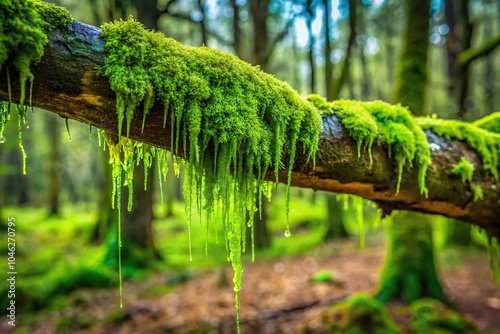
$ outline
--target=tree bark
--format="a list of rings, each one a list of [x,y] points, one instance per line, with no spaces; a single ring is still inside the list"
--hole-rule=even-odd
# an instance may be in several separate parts
[[[418,168],[405,169],[399,194],[396,193],[397,168],[395,163],[389,158],[387,148],[379,145],[373,147],[373,163],[371,167],[367,153],[358,159],[356,142],[349,136],[336,115],[323,116],[323,131],[320,136],[315,168],[299,147],[292,177],[292,185],[320,190],[352,194],[376,201],[386,212],[395,209],[400,209],[439,214],[473,223],[487,229],[499,229],[498,218],[500,214],[500,183],[484,170],[479,155],[464,142],[444,140],[428,130],[427,134],[429,143],[436,148],[431,153],[432,162],[425,181],[430,193],[427,198],[420,195],[417,178]],[[115,106],[116,96],[110,88],[106,78],[97,74],[97,68],[105,62],[104,41],[99,38],[100,29],[74,21],[62,31],[55,31],[49,35],[49,42],[45,49],[45,54],[40,63],[31,67],[35,77],[32,100],[34,106],[54,112],[62,116],[101,128],[111,133],[117,134],[117,119]],[[170,124],[163,128],[163,107],[158,104],[151,109],[143,132],[141,132],[142,116],[138,116],[131,124],[130,137],[159,147],[170,148]],[[484,190],[483,200],[474,201],[468,185],[450,172],[463,155],[476,166],[474,182]],[[0,99],[8,100],[5,65],[0,74]],[[12,96],[13,102],[19,101],[19,81],[15,73],[11,73]],[[287,179],[287,170],[279,172],[279,181],[285,183]],[[274,179],[272,171],[267,174],[269,181]]]
[[[60,178],[60,156],[61,158],[60,149],[60,130],[57,118],[52,114],[47,114],[46,120],[47,124],[47,132],[50,139],[50,157],[48,197],[49,215],[59,215],[59,197],[61,189]]]

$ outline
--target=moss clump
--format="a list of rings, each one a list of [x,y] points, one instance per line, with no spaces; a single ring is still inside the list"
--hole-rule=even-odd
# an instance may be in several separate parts
[[[412,303],[410,307],[411,314],[410,323],[410,329],[412,333],[417,334],[431,333],[440,334],[469,334],[480,333],[473,321],[466,316],[462,315],[455,311],[449,309],[443,304],[437,300],[425,298]]]
[[[18,123],[19,143],[23,158],[23,173],[26,174],[26,156],[22,142],[22,125],[27,124],[26,115],[27,109],[24,105],[26,94],[26,86],[27,80],[32,88],[34,77],[30,69],[32,63],[40,62],[44,51],[44,47],[48,41],[46,34],[51,30],[57,27],[71,22],[71,16],[67,10],[38,0],[2,0],[0,4],[0,71],[8,59],[12,60],[7,70],[9,100],[11,99],[10,76],[10,66],[16,67],[20,77],[20,96],[18,109],[19,117]],[[10,117],[10,100],[8,104],[0,103],[0,142],[4,142],[3,131],[6,123]],[[29,99],[31,105],[31,88]]]
[[[70,12],[66,9],[62,7],[55,5],[51,3],[47,3],[43,1],[39,1],[35,1],[36,10],[42,19],[42,27],[47,34],[54,29],[64,27],[71,23],[72,23],[73,19]]]
[[[495,133],[500,133],[500,111],[493,113],[473,122],[473,126],[474,125],[485,130]]]
[[[0,31],[2,32],[0,40],[0,69],[8,58],[13,58],[12,64],[19,71],[21,86],[20,106],[23,106],[25,95],[25,84],[28,79],[32,84],[33,76],[30,70],[31,63],[40,61],[44,51],[44,47],[48,40],[46,34],[49,31],[61,25],[70,23],[72,19],[68,11],[54,5],[35,0],[8,0],[0,2]]]
[[[266,193],[267,188],[263,183],[264,174],[269,169],[273,169],[277,181],[279,170],[283,168],[282,158],[288,155],[288,175],[287,198],[289,189],[296,150],[299,145],[314,159],[321,129],[321,118],[316,109],[286,84],[229,54],[204,47],[198,48],[184,46],[158,32],[147,31],[140,23],[131,19],[102,25],[101,37],[105,40],[106,62],[100,73],[108,77],[111,87],[117,95],[118,132],[121,137],[123,126],[128,137],[132,120],[140,114],[136,110],[141,103],[144,107],[142,111],[143,129],[149,109],[156,100],[164,106],[164,127],[169,120],[171,124],[171,151],[176,155],[182,152],[187,162],[184,183],[184,195],[186,202],[186,213],[189,229],[191,212],[194,207],[203,212],[208,222],[217,217],[221,219],[226,230],[226,243],[234,272],[234,285],[237,307],[243,269],[241,255],[247,219],[256,210],[255,197]],[[114,174],[115,184],[121,185],[121,171],[133,167],[137,158],[120,158],[120,154],[141,157],[134,145],[120,143],[112,146],[113,162],[119,162]],[[167,163],[165,159],[160,162],[162,171]]]
[[[325,327],[328,331],[334,333],[357,334],[397,334],[401,332],[386,310],[384,304],[372,297],[364,293],[357,293],[346,300],[336,305],[330,310],[323,315]]]
[[[409,111],[400,105],[391,105],[381,101],[365,102],[341,100],[332,102],[328,102],[317,95],[312,95],[307,98],[318,109],[326,114],[336,114],[341,120],[350,136],[358,143],[358,155],[360,155],[362,145],[367,147],[371,162],[371,148],[374,142],[387,145],[389,150],[389,155],[395,159],[398,169],[397,191],[399,191],[404,166],[410,167],[416,162],[419,166],[419,184],[421,193],[426,195],[428,191],[425,185],[425,175],[430,162],[430,150],[425,133],[415,122]]]
[[[475,201],[483,199],[483,195],[484,195],[483,191],[481,187],[477,185],[471,185],[471,189],[473,196],[473,201]]]
[[[462,181],[463,183],[467,182],[471,182],[474,170],[474,165],[466,159],[467,158],[462,157],[459,163],[455,166],[453,168],[451,171],[452,174],[461,176]]]
[[[470,123],[453,120],[444,120],[427,117],[425,118],[416,118],[416,121],[422,128],[431,130],[436,133],[436,134],[449,140],[459,140],[467,142],[481,157],[484,169],[488,170],[497,181],[499,177],[500,135],[489,131],[484,130]]]

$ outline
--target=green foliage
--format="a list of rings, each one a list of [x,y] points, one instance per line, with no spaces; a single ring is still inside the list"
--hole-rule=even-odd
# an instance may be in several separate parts
[[[361,146],[367,146],[371,161],[371,148],[374,141],[388,146],[390,156],[394,158],[398,167],[398,177],[397,192],[402,179],[402,172],[405,165],[410,167],[416,162],[419,166],[419,185],[422,194],[428,194],[425,185],[425,175],[430,162],[430,151],[426,135],[416,123],[410,112],[400,105],[391,105],[381,101],[365,102],[343,100],[328,102],[316,95],[311,95],[308,99],[320,110],[326,114],[336,114],[341,120],[350,136],[355,139],[358,145],[358,155],[360,155]]]
[[[324,269],[325,270],[321,270],[315,273],[311,279],[312,282],[333,282],[334,280],[333,276],[331,272],[331,271]]]
[[[463,183],[467,182],[471,182],[474,170],[474,165],[466,159],[467,158],[462,157],[459,163],[455,166],[453,168],[451,171],[452,174],[461,176],[462,181]]]
[[[500,111],[498,111],[490,114],[480,119],[473,122],[473,126],[474,125],[485,130],[495,133],[500,134]]]
[[[447,308],[445,305],[438,301],[433,299],[424,298],[414,302],[410,307],[411,312],[410,325],[410,329],[413,334],[435,333],[436,334],[470,334],[479,333],[478,329],[471,319],[466,316],[462,315],[457,312]]]
[[[331,333],[358,334],[396,334],[402,332],[391,318],[383,303],[365,293],[357,293],[346,300],[336,305],[324,314],[324,320],[325,326]]]
[[[94,319],[82,312],[75,311],[72,314],[58,318],[55,325],[56,329],[56,333],[68,333],[68,331],[74,331],[80,329],[90,328],[94,321]]]
[[[475,201],[483,199],[484,194],[482,189],[480,186],[476,185],[471,185],[471,189],[473,196],[473,201]]]
[[[443,137],[449,140],[459,140],[467,142],[481,157],[484,169],[488,170],[497,181],[499,177],[500,138],[500,135],[489,131],[484,130],[472,124],[454,120],[446,120],[427,117],[425,118],[416,118],[416,121],[422,128],[431,130],[439,136]]]
[[[39,0],[35,0],[36,10],[40,16],[42,20],[42,27],[46,33],[47,33],[57,28],[60,28],[68,25],[72,23],[73,19],[70,12],[65,8],[49,3]]]
[[[106,41],[105,50],[108,55],[101,73],[108,77],[111,86],[117,97],[116,105],[118,116],[118,137],[121,137],[124,120],[128,139],[131,123],[139,104],[143,103],[143,130],[149,108],[156,100],[164,106],[164,127],[170,116],[171,128],[171,151],[176,155],[182,151],[187,162],[184,183],[184,193],[189,230],[192,206],[202,210],[208,222],[217,216],[223,221],[230,260],[234,270],[234,285],[237,310],[243,269],[241,255],[247,219],[256,209],[255,198],[267,193],[267,186],[263,184],[264,173],[269,169],[273,169],[277,181],[282,159],[285,155],[289,157],[287,194],[289,198],[289,190],[296,149],[298,144],[314,159],[321,129],[321,121],[319,113],[286,84],[229,54],[204,47],[196,48],[184,46],[158,32],[147,31],[140,23],[130,19],[102,25],[101,37]],[[125,183],[130,186],[130,170],[137,160],[143,159],[136,145],[126,140],[107,140],[113,163],[114,187],[118,202],[120,194],[118,188],[122,184],[121,171],[125,170]],[[158,162],[164,167],[166,160]]]

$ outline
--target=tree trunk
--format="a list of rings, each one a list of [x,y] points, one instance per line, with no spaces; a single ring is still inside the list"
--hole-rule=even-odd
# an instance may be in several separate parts
[[[328,227],[326,232],[323,238],[324,241],[330,241],[334,239],[341,238],[345,238],[350,236],[344,226],[344,214],[343,201],[340,201],[337,199],[335,194],[326,194],[328,211],[327,222]]]
[[[100,191],[97,213],[98,213],[98,217],[94,227],[90,241],[96,244],[101,244],[112,229],[113,223],[117,222],[115,211],[111,208],[112,188],[112,169],[109,160],[109,154],[101,149],[100,152],[103,177],[102,182],[99,187]]]
[[[60,172],[59,168],[60,162],[60,130],[58,122],[59,118],[54,115],[48,114],[46,115],[47,121],[47,131],[49,135],[50,154],[49,175],[49,191],[48,195],[49,215],[59,215],[59,195],[61,190],[60,181]]]
[[[254,0],[249,3],[251,13],[253,21],[253,45],[252,52],[253,64],[260,66],[262,71],[267,71],[269,64],[269,59],[268,55],[269,49],[269,35],[267,25],[267,20],[269,13],[269,6],[270,0]],[[255,248],[260,249],[269,248],[271,245],[271,238],[269,229],[267,225],[267,210],[263,211],[267,206],[267,199],[262,196],[260,205],[263,209],[261,217],[258,215],[254,215],[254,242]]]
[[[122,231],[122,263],[127,266],[138,268],[145,268],[152,264],[153,261],[163,259],[155,247],[152,224],[154,216],[153,215],[154,185],[152,181],[156,173],[156,166],[153,164],[150,168],[147,177],[147,189],[144,191],[144,165],[140,164],[134,168],[133,189],[133,205],[131,211],[126,210],[128,197],[128,188],[125,188],[122,197],[122,215],[121,219]]]
[[[356,24],[357,13],[356,0],[349,0],[349,20],[350,32],[347,46],[344,59],[339,77],[333,82],[330,90],[327,94],[329,100],[335,100],[339,98],[340,91],[348,77],[352,51],[356,38]]]
[[[438,299],[444,302],[448,302],[436,274],[430,220],[430,216],[421,214],[405,212],[400,212],[393,216],[388,235],[389,237],[386,256],[380,282],[376,294],[376,298],[385,303],[394,298],[401,297],[405,302],[410,303],[420,298],[427,297]]]
[[[254,0],[249,2],[250,11],[253,21],[253,41],[252,64],[260,66],[262,71],[267,72],[268,64],[268,59],[267,55],[269,50],[268,43],[269,45],[269,37],[267,25],[267,21],[269,10],[269,6],[270,0]]]
[[[331,100],[331,96],[329,96],[331,88],[333,71],[333,64],[331,58],[331,52],[330,29],[330,17],[332,11],[332,7],[333,3],[328,0],[323,0],[325,8],[324,10],[325,14],[324,15],[325,37],[324,55],[325,59],[325,81],[326,95],[328,100]]]
[[[420,298],[429,297],[447,301],[437,276],[434,261],[432,235],[432,229],[427,216],[421,214],[400,212],[392,216],[392,223],[388,233],[390,240],[387,247],[385,263],[381,276],[381,282],[375,297],[382,301],[386,302],[394,298],[402,297],[406,302],[410,303]],[[406,34],[402,52],[399,61],[399,69],[395,94],[395,101],[407,106],[417,115],[425,114],[425,100],[427,81],[427,55],[429,28],[429,16],[430,0],[409,0],[408,5]],[[416,220],[419,224],[411,223]],[[408,87],[411,83],[412,87]]]
[[[316,73],[314,55],[315,38],[312,30],[313,18],[313,14],[312,1],[308,0],[306,4],[307,22],[308,31],[309,39],[309,44],[308,57],[310,69],[310,93],[316,92]],[[328,63],[327,59],[325,63]]]
[[[466,247],[471,246],[476,244],[472,241],[471,232],[471,225],[458,221],[454,221],[447,224],[448,226],[446,244],[446,246],[453,246]]]

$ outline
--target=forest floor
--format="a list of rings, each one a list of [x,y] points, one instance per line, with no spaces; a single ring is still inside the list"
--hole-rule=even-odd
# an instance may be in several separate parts
[[[55,314],[46,315],[44,320],[36,324],[34,333],[86,333],[90,334],[113,333],[121,334],[160,333],[235,333],[235,310],[232,283],[232,271],[228,263],[224,268],[173,274],[160,274],[140,283],[126,282],[124,286],[124,307],[120,310],[118,306],[117,289],[82,292],[76,304]],[[248,261],[244,267],[243,287],[240,294],[241,304],[241,333],[301,333],[304,327],[314,328],[320,325],[321,313],[331,305],[358,291],[373,292],[379,279],[379,273],[384,254],[384,246],[382,240],[369,240],[364,250],[359,250],[357,240],[353,239],[321,245],[304,255],[268,260]],[[500,331],[500,287],[496,287],[491,283],[488,261],[483,251],[448,250],[439,257],[440,276],[449,297],[459,311],[470,316],[482,331]],[[396,302],[389,305],[392,315],[407,333],[408,317],[406,309]],[[311,283],[311,277],[321,269],[329,270],[334,278],[336,283]],[[172,286],[165,283],[182,281]],[[86,316],[90,323],[82,320]],[[63,317],[67,319],[64,327]]]

